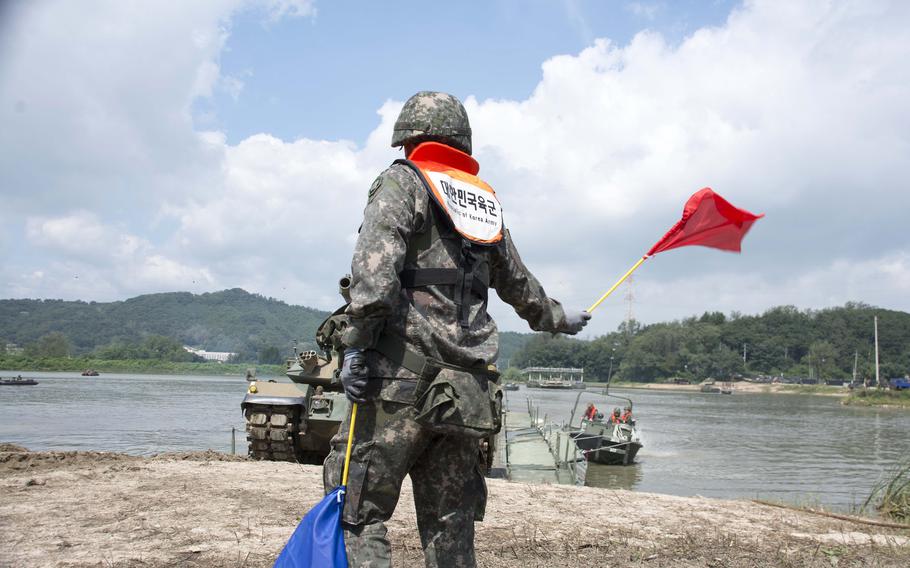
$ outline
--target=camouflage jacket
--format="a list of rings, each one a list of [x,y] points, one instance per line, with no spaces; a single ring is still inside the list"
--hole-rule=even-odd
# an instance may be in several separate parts
[[[403,288],[399,276],[404,269],[427,268],[458,268],[461,250],[461,238],[439,238],[417,256],[407,253],[417,237],[428,230],[428,224],[436,222],[439,232],[454,237],[443,214],[439,212],[416,174],[405,166],[396,164],[384,171],[372,185],[352,261],[351,302],[346,311],[350,322],[340,337],[345,346],[368,350],[376,345],[381,334],[391,334],[403,339],[417,352],[453,365],[468,367],[493,363],[498,355],[498,334],[496,324],[486,311],[486,300],[474,294],[470,295],[468,328],[459,325],[452,287],[446,285]],[[490,287],[537,331],[560,332],[565,327],[565,313],[559,302],[548,297],[543,288],[522,262],[508,232],[504,229],[502,241],[492,246],[474,246],[473,250],[484,270],[488,270]],[[414,374],[370,350],[366,353],[372,377],[415,378]]]

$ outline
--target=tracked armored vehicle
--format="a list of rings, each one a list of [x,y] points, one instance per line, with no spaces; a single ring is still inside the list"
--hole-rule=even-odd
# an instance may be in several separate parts
[[[250,457],[255,459],[316,464],[322,463],[330,449],[330,440],[349,411],[349,404],[338,376],[341,357],[334,353],[331,345],[319,344],[325,354],[319,354],[315,351],[294,349],[294,356],[286,361],[286,375],[292,382],[254,380],[250,382],[241,405],[245,418]],[[346,276],[339,281],[339,292],[349,302],[350,277]]]
[[[251,383],[241,405],[245,416],[250,456],[256,459],[314,464],[322,463],[330,448],[330,440],[349,411],[349,405],[336,376],[337,358],[329,359],[319,355],[314,351],[298,351],[295,347],[295,355],[286,362],[286,375],[291,379],[291,383],[258,380]]]

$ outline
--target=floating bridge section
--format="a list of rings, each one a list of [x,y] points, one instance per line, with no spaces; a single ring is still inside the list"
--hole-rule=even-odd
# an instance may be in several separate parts
[[[540,417],[536,408],[529,399],[527,411],[509,411],[503,413],[503,427],[497,440],[497,455],[494,461],[494,470],[504,471],[507,479],[514,481],[532,483],[582,484],[586,462],[571,438],[563,428]]]

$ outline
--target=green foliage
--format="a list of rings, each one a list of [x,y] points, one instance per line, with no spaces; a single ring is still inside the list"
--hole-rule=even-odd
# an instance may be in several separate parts
[[[42,336],[36,341],[28,344],[25,349],[25,354],[32,357],[65,357],[69,356],[72,350],[71,344],[67,337],[63,334],[55,331]]]
[[[85,355],[99,348],[142,345],[148,336],[163,336],[172,338],[181,344],[212,351],[228,351],[242,354],[243,361],[256,361],[260,351],[271,346],[280,346],[283,355],[290,355],[292,340],[299,339],[311,347],[316,328],[328,313],[289,304],[237,289],[197,295],[183,292],[143,295],[126,301],[106,303],[54,300],[0,300],[0,342],[10,342],[27,346],[54,332],[61,334],[71,343],[70,354]]]
[[[778,375],[846,379],[852,375],[854,354],[858,354],[860,379],[873,377],[873,316],[879,316],[881,367],[883,377],[902,376],[910,369],[910,313],[874,308],[865,304],[849,303],[843,307],[814,311],[801,311],[792,306],[775,307],[760,315],[747,316],[734,312],[728,317],[716,312],[672,322],[643,326],[633,320],[629,326],[622,324],[617,331],[588,342],[539,334],[525,344],[512,358],[514,366],[540,366],[585,367],[587,381],[605,381],[610,374],[610,360],[612,356],[614,379],[629,381],[655,381],[678,377],[700,380],[707,378],[726,379],[740,375]]]
[[[855,389],[842,403],[846,405],[861,406],[893,406],[906,408],[910,408],[910,391],[899,391],[871,388],[867,389]]]
[[[106,346],[98,348],[91,355],[99,359],[110,360],[143,359],[152,359],[161,361],[182,362],[204,362],[202,358],[186,351],[181,343],[169,337],[158,335],[150,335],[137,344],[130,344],[122,341],[118,341]]]
[[[282,363],[285,359],[278,348],[274,346],[270,346],[260,350],[258,357],[258,362],[262,364],[270,364],[277,365]]]
[[[499,356],[497,364],[503,367],[514,366],[515,364],[512,360],[516,352],[520,350],[534,335],[530,333],[520,333],[507,331],[499,332]]]
[[[863,506],[863,510],[867,509],[873,504],[882,516],[901,522],[910,521],[910,461],[906,460],[890,472],[877,484]]]
[[[516,367],[507,367],[501,374],[499,384],[509,383],[513,383],[522,382],[522,378],[521,371]]]
[[[836,355],[836,351],[833,345],[827,341],[815,341],[810,345],[808,353],[804,360],[813,370],[815,376],[823,379],[831,376],[834,369],[835,371],[834,362]]]

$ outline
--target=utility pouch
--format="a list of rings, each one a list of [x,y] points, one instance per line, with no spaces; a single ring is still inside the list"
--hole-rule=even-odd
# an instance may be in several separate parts
[[[502,394],[499,386],[484,375],[443,368],[421,394],[414,405],[417,411],[416,421],[432,431],[442,434],[464,436],[474,438],[484,438],[498,432],[501,427],[501,408]]]

